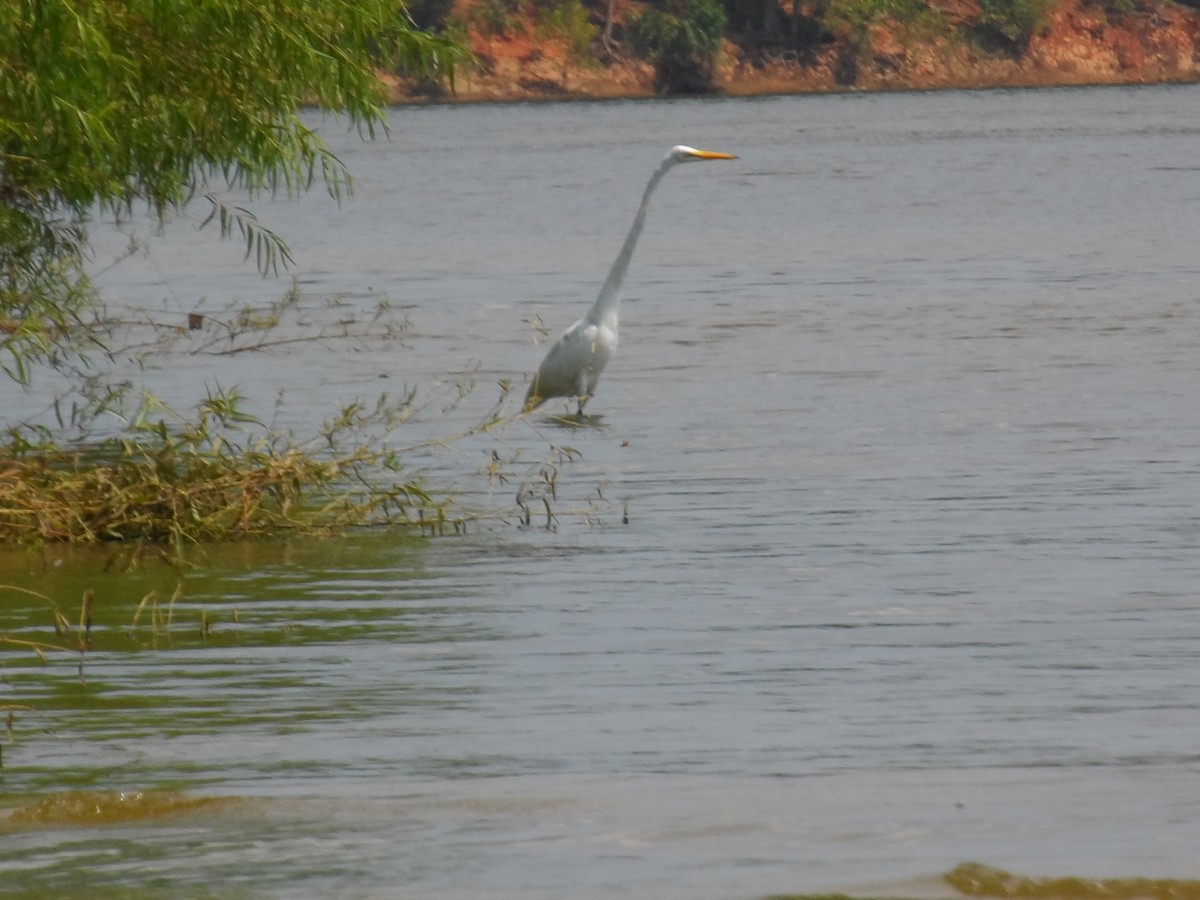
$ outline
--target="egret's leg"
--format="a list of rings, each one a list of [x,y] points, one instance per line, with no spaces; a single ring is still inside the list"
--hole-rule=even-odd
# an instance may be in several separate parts
[[[584,368],[578,374],[576,396],[578,406],[577,415],[582,416],[584,407],[590,398],[592,389],[594,389],[594,384],[590,384],[590,374],[588,369]]]

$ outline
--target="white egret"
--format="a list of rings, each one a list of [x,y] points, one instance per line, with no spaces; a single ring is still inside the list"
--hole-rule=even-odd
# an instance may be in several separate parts
[[[587,314],[566,329],[551,348],[535,374],[525,400],[524,412],[531,411],[550,398],[559,397],[576,398],[579,416],[595,390],[602,371],[617,347],[619,315],[620,289],[645,221],[650,198],[665,173],[677,164],[699,160],[734,159],[738,157],[725,153],[701,150],[679,145],[668,152],[650,178],[631,228],[598,296]]]

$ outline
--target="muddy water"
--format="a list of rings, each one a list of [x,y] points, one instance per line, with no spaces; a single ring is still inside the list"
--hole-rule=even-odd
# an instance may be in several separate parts
[[[339,403],[414,386],[432,401],[404,439],[450,434],[484,416],[509,378],[519,389],[542,353],[532,322],[557,331],[586,309],[627,227],[644,180],[666,147],[679,141],[739,153],[739,162],[688,166],[663,181],[627,282],[621,348],[601,382],[586,429],[537,418],[415,456],[431,485],[460,492],[462,508],[487,512],[462,535],[418,542],[380,534],[335,542],[204,549],[172,607],[176,574],[153,561],[131,576],[105,572],[105,552],[3,553],[4,582],[51,595],[71,620],[85,587],[97,592],[92,644],[85,653],[5,650],[5,702],[22,705],[3,748],[7,807],[82,789],[97,809],[74,828],[48,810],[40,827],[11,826],[0,843],[5,882],[32,892],[160,896],[735,897],[808,890],[934,891],[937,874],[972,858],[1032,875],[1196,877],[1200,669],[1196,381],[1200,380],[1200,268],[1194,246],[1200,199],[1195,87],[756,99],[752,101],[441,108],[396,111],[389,143],[361,144],[333,121],[318,123],[358,178],[356,199],[338,206],[323,196],[256,206],[293,244],[304,317],[367,317],[384,297],[408,324],[404,343],[302,345],[259,354],[177,356],[146,378],[167,399],[186,406],[203,383],[241,384],[260,414],[303,434]],[[99,278],[109,298],[171,316],[268,303],[283,291],[243,268],[237,251],[184,219]],[[53,636],[47,601],[5,592],[3,632],[33,641]],[[555,462],[559,493],[523,527],[515,493]],[[49,402],[36,391],[11,403],[33,417]]]

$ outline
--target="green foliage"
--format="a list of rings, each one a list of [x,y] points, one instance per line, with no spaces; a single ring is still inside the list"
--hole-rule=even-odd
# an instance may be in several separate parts
[[[1104,14],[1118,17],[1131,15],[1137,12],[1139,5],[1138,0],[1085,0],[1085,5],[1100,9]],[[1200,6],[1200,0],[1181,0],[1183,4],[1195,7]]]
[[[723,7],[726,13],[728,27],[739,32],[753,32],[763,27],[764,11],[764,4],[759,0],[724,0]]]
[[[836,33],[849,31],[853,36],[863,34],[872,26],[887,21],[905,25],[912,25],[934,18],[940,18],[941,13],[929,7],[923,0],[829,0],[823,19],[827,28]]]
[[[663,93],[705,93],[713,90],[713,69],[720,47],[727,20],[724,8],[718,0],[669,0],[666,7],[651,6],[628,22],[629,39],[635,52],[655,64],[657,88]]]
[[[871,29],[882,25],[903,41],[912,37],[927,40],[946,32],[948,27],[943,13],[922,0],[828,0],[821,19],[825,30],[841,39],[840,51],[834,70],[835,77],[840,84],[849,85],[856,83],[860,67],[871,59]]]
[[[55,361],[63,344],[70,343],[77,354],[84,354],[87,348],[102,348],[98,341],[99,331],[88,324],[95,301],[94,294],[81,269],[81,252],[68,226],[58,235],[59,222],[37,222],[36,214],[28,215],[13,207],[0,206],[0,368],[11,380],[24,384],[30,383],[32,363],[39,360]]]
[[[560,0],[539,12],[539,28],[543,35],[562,41],[569,55],[575,58],[585,58],[590,52],[591,46],[597,35],[597,28],[591,22],[589,12],[580,0]]]
[[[0,452],[0,540],[139,540],[183,542],[329,528],[383,518],[419,516],[431,503],[412,481],[396,479],[397,457],[381,443],[408,406],[381,401],[376,410],[346,409],[308,444],[269,430],[243,413],[237,392],[211,392],[190,418],[165,409],[148,393],[119,436],[93,439],[89,427],[103,415],[124,413],[126,392],[92,369],[91,352],[110,353],[108,342],[127,339],[131,326],[107,321],[84,274],[88,224],[97,211],[120,219],[142,204],[162,220],[202,195],[223,236],[240,236],[264,273],[291,259],[283,241],[245,209],[224,204],[207,191],[212,182],[250,194],[307,191],[318,179],[335,198],[350,188],[349,172],[297,115],[303,104],[342,111],[367,136],[382,128],[385,93],[375,69],[385,67],[431,78],[451,76],[461,48],[447,40],[421,33],[394,0],[211,0],[173,4],[157,0],[12,0],[0,6],[0,366],[13,381],[28,382],[35,364],[48,363],[74,379],[68,413],[54,405],[61,432],[13,425]],[[244,313],[215,324],[226,352],[265,346],[264,330],[279,322],[278,308],[264,317]],[[166,327],[148,348],[122,354],[143,361],[181,331]]]
[[[369,135],[382,125],[383,89],[374,73],[376,62],[427,73],[450,74],[458,50],[447,41],[419,33],[391,0],[274,0],[208,0],[202,3],[164,3],[159,0],[12,0],[0,5],[0,341],[9,376],[25,380],[31,358],[49,358],[69,344],[89,297],[79,267],[86,245],[86,225],[96,208],[120,217],[139,201],[161,216],[186,204],[213,179],[250,192],[305,191],[318,177],[335,196],[350,186],[345,168],[296,116],[302,103],[344,111]],[[240,233],[264,270],[287,258],[285,245],[244,211],[227,209],[209,196],[224,233]]]
[[[1056,0],[980,0],[979,29],[984,38],[999,42],[1019,52],[1023,52],[1031,38],[1047,27],[1050,13],[1056,5]]]
[[[565,86],[568,66],[586,63],[593,61],[592,46],[597,37],[598,29],[591,22],[589,13],[580,0],[558,0],[539,9],[536,33],[540,39],[555,41],[561,44],[563,49],[563,81]]]
[[[472,16],[476,25],[484,34],[497,35],[504,35],[510,33],[522,15],[523,7],[523,0],[481,0],[472,11]]]

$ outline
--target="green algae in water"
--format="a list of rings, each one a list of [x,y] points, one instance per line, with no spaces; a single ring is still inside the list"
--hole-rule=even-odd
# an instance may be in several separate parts
[[[49,795],[35,802],[12,810],[0,820],[11,827],[24,828],[53,827],[85,827],[108,826],[189,813],[221,803],[221,799],[209,797],[193,797],[167,791],[70,791]]]
[[[942,877],[945,883],[960,893],[970,897],[1014,898],[1018,900],[1200,900],[1200,880],[1134,878],[1090,879],[1079,877],[1034,878],[1015,875],[1003,870],[978,863],[962,863]],[[764,900],[872,900],[864,897],[851,897],[840,894],[771,894]]]
[[[951,887],[968,896],[1011,898],[1029,898],[1033,900],[1151,900],[1200,900],[1200,881],[1188,880],[1136,878],[1090,879],[1077,877],[1033,878],[1014,875],[1002,870],[977,863],[965,863],[945,874],[944,879]]]

